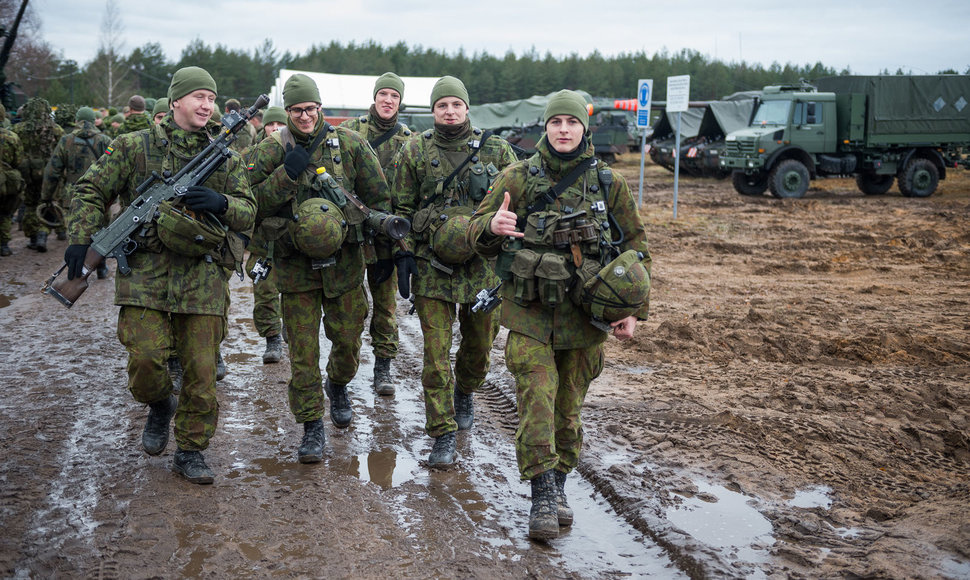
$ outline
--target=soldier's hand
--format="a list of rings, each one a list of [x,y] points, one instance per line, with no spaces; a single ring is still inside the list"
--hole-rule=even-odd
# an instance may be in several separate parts
[[[516,230],[518,216],[513,212],[507,210],[510,204],[510,195],[507,190],[504,194],[504,199],[500,207],[492,218],[489,226],[491,233],[497,236],[524,237],[524,233]]]
[[[284,169],[288,176],[294,180],[305,170],[309,163],[309,154],[305,148],[299,145],[287,145],[286,154],[284,160]]]
[[[636,316],[631,316],[611,323],[614,337],[622,341],[631,338],[634,333],[637,321]]]
[[[380,284],[389,279],[394,269],[394,260],[390,258],[386,258],[382,259],[379,259],[373,264],[367,266],[367,272],[368,278],[371,284]]]
[[[411,293],[410,286],[410,277],[417,274],[416,261],[413,252],[407,252],[399,251],[395,253],[394,261],[397,268],[398,286],[401,297],[406,298],[410,298]]]
[[[67,268],[68,281],[83,275],[84,262],[89,245],[85,244],[70,244],[65,251],[64,258]]]
[[[218,215],[224,214],[228,208],[228,201],[226,197],[207,187],[201,186],[190,186],[183,197],[183,201],[188,208],[197,212],[207,211],[213,214]]]

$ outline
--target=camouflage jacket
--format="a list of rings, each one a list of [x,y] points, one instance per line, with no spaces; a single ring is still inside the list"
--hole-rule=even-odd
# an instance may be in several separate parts
[[[407,126],[402,123],[398,123],[391,138],[380,144],[375,150],[382,168],[387,171],[394,157],[398,153],[413,134]],[[385,133],[371,120],[370,114],[344,121],[340,126],[348,128],[358,133],[367,140],[371,145]]]
[[[0,127],[0,197],[19,195],[23,186],[23,182],[19,168],[21,166],[24,155],[23,149],[17,134],[11,130]]]
[[[138,197],[135,188],[147,179],[153,170],[163,175],[173,175],[203,149],[220,130],[218,123],[210,121],[205,131],[189,132],[178,127],[170,115],[159,124],[149,129],[119,136],[111,144],[108,149],[75,184],[75,193],[68,221],[69,244],[90,244],[92,235],[102,227],[104,216],[116,198],[124,208]],[[182,256],[156,244],[157,248],[139,248],[128,257],[131,275],[116,277],[115,304],[137,306],[175,313],[226,316],[229,270],[202,258]],[[253,225],[256,209],[241,157],[234,154],[205,182],[206,186],[226,196],[229,208],[220,219],[231,231],[249,234]]]
[[[312,135],[301,135],[290,130],[277,132],[259,142],[249,157],[249,175],[258,203],[257,226],[269,218],[292,216],[294,207],[305,200],[318,196],[312,188],[317,168],[324,167],[348,193],[356,194],[369,209],[384,212],[390,211],[390,199],[384,175],[373,149],[357,132],[325,124],[321,121]],[[295,293],[321,289],[328,298],[338,297],[362,284],[367,261],[374,258],[364,253],[374,249],[379,257],[390,257],[390,244],[368,238],[361,241],[357,235],[348,234],[332,265],[314,270],[313,260],[294,249],[286,233],[274,242],[273,255],[278,288],[283,293]],[[283,165],[286,153],[283,138],[288,132],[297,144],[308,148],[325,125],[328,129],[327,135],[310,154],[309,166],[294,180],[288,176]]]
[[[18,134],[24,153],[20,168],[21,175],[30,187],[35,187],[39,189],[42,183],[44,169],[57,144],[64,133],[63,129],[48,118],[42,121],[26,120],[13,126],[13,131]]]
[[[44,171],[41,200],[48,201],[56,198],[63,202],[69,202],[70,199],[65,189],[74,184],[77,180],[105,151],[111,142],[110,138],[103,134],[89,121],[82,121],[83,125],[60,139]]]
[[[619,251],[634,249],[644,254],[642,262],[649,272],[651,261],[645,232],[636,203],[623,176],[601,162],[597,162],[545,208],[546,212],[572,213],[585,210],[590,224],[612,223],[612,227],[596,228],[602,232],[598,241],[583,247],[583,260],[594,260],[596,269],[610,259],[597,249],[600,240],[608,243],[619,239]],[[504,192],[510,192],[509,210],[518,214],[520,224],[526,223],[529,213],[526,208],[580,163],[594,155],[593,145],[587,140],[587,150],[577,159],[566,161],[551,155],[546,140],[542,137],[532,158],[517,162],[502,172],[472,218],[468,234],[478,252],[489,257],[505,253],[513,242],[496,236],[489,231],[490,221],[504,200]],[[514,284],[509,282],[502,285],[501,323],[509,329],[548,344],[552,342],[554,349],[569,349],[589,347],[603,342],[608,335],[590,324],[590,317],[567,297],[558,306],[548,307],[537,300],[522,302],[516,300]],[[531,247],[528,242],[521,242],[525,247],[540,252],[559,252],[565,255],[572,276],[566,284],[575,284],[576,279],[571,248]],[[646,320],[648,303],[635,316]],[[605,202],[606,212],[598,212],[595,205],[600,201]],[[600,178],[599,171],[607,171],[606,180]],[[604,184],[612,177],[607,194]],[[606,211],[613,220],[607,220]]]
[[[236,135],[236,138],[230,146],[230,148],[238,152],[245,157],[250,149],[254,144],[256,140],[257,134],[256,128],[252,124],[247,121],[247,122]]]
[[[146,113],[131,113],[120,126],[118,130],[117,135],[133,132],[149,128],[152,126],[151,120]]]
[[[515,161],[515,156],[509,144],[500,137],[492,135],[482,144],[473,161],[469,161],[445,190],[438,192],[439,187],[458,165],[472,153],[472,144],[482,136],[481,129],[474,128],[455,140],[445,140],[433,128],[411,138],[394,160],[388,174],[395,214],[412,221],[412,231],[406,239],[416,258],[418,274],[412,278],[412,291],[416,295],[462,304],[474,302],[475,296],[481,289],[497,285],[497,279],[486,259],[477,255],[462,265],[449,265],[454,271],[450,275],[434,265],[438,263],[422,225],[416,226],[415,219],[420,225],[425,222],[422,212],[438,215],[447,207],[465,206],[470,214],[484,196],[490,182],[501,170]]]

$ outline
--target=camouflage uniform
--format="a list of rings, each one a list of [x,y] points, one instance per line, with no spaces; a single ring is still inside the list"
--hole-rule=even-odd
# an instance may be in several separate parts
[[[65,210],[71,207],[71,193],[70,187],[107,149],[112,140],[103,134],[89,121],[80,121],[80,126],[59,140],[44,170],[41,201],[45,203],[53,201]]]
[[[367,313],[367,303],[363,285],[363,276],[366,264],[365,249],[370,249],[368,240],[360,241],[352,227],[331,265],[315,269],[313,260],[295,249],[288,234],[274,242],[273,264],[281,297],[283,319],[289,338],[291,377],[288,388],[290,407],[297,421],[303,423],[321,418],[324,413],[324,397],[319,362],[320,354],[319,333],[322,310],[326,336],[332,344],[326,369],[328,380],[344,386],[353,379],[358,369],[362,334]],[[251,156],[249,176],[260,207],[256,222],[264,222],[268,217],[292,215],[293,206],[318,195],[311,189],[317,167],[324,167],[349,192],[355,193],[371,209],[387,212],[391,209],[384,175],[376,156],[367,142],[355,132],[326,124],[321,115],[312,135],[303,135],[294,131],[292,122],[288,122],[288,131],[298,144],[307,148],[322,130],[328,130],[326,138],[311,152],[308,167],[294,180],[287,175],[283,163],[286,153],[281,130],[259,142]],[[390,258],[390,247],[386,244],[375,247],[381,257]]]
[[[519,424],[516,435],[516,450],[521,478],[527,480],[552,469],[568,474],[577,465],[582,443],[581,407],[589,385],[603,369],[603,344],[608,335],[591,324],[589,316],[567,296],[559,295],[558,304],[547,298],[546,304],[527,290],[526,278],[518,278],[503,265],[507,251],[518,243],[495,236],[489,229],[490,221],[502,203],[505,191],[510,193],[509,210],[517,214],[526,234],[521,246],[540,254],[560,254],[571,276],[562,283],[567,295],[576,278],[572,248],[559,249],[535,237],[539,213],[529,214],[526,208],[585,159],[591,158],[594,152],[587,135],[585,152],[575,159],[567,161],[552,155],[545,136],[538,143],[536,154],[507,168],[496,180],[474,216],[468,233],[480,254],[499,257],[497,269],[503,277],[501,323],[510,330],[505,353],[507,366],[516,379]],[[606,211],[598,211],[595,206],[601,200],[624,234],[619,250],[636,249],[644,254],[643,263],[648,269],[651,263],[644,228],[639,218],[638,209],[623,175],[600,164],[589,169],[544,210],[559,215],[585,210],[589,224],[607,223]],[[613,258],[600,252],[601,242],[621,239],[614,228],[598,228],[598,240],[581,245],[583,263],[590,261],[595,271]],[[646,303],[635,315],[645,320],[649,309]],[[555,218],[547,213],[546,220],[551,225]]]
[[[150,128],[152,124],[151,120],[145,112],[132,112],[123,122],[118,129],[116,136],[145,129]]]
[[[190,257],[175,253],[159,244],[155,247],[139,249],[127,257],[132,274],[116,277],[115,303],[120,306],[118,335],[128,352],[129,389],[137,402],[148,403],[162,400],[173,391],[166,362],[172,351],[177,352],[185,371],[174,422],[174,434],[180,450],[204,451],[217,425],[216,366],[219,345],[223,337],[230,271],[199,257]],[[69,243],[89,244],[92,235],[99,229],[111,203],[118,197],[124,207],[137,197],[135,190],[154,171],[164,175],[176,173],[222,129],[211,120],[204,131],[189,132],[179,128],[171,115],[150,129],[122,135],[113,141],[108,150],[76,183],[69,224]],[[221,220],[231,231],[248,233],[252,227],[256,209],[242,160],[234,154],[204,185],[226,196],[228,208]]]
[[[471,143],[480,139],[484,133],[468,124],[468,129],[457,138],[447,139],[433,128],[411,139],[396,157],[388,176],[394,203],[394,213],[413,221],[408,243],[415,255],[418,273],[410,280],[423,333],[424,351],[422,378],[426,408],[426,433],[435,438],[457,430],[454,408],[454,390],[456,386],[468,395],[482,386],[489,367],[489,353],[498,329],[494,313],[471,313],[471,307],[479,290],[496,285],[497,279],[485,258],[476,255],[464,264],[452,265],[453,274],[449,275],[433,265],[440,262],[432,251],[423,216],[428,213],[437,216],[447,207],[463,206],[471,212],[484,195],[490,179],[516,159],[506,140],[490,135],[475,156],[440,195],[435,196],[437,187],[472,151]],[[461,337],[453,375],[450,360],[454,322],[457,316]]]
[[[11,233],[12,217],[21,205],[23,189],[23,181],[19,169],[23,161],[24,153],[19,137],[12,130],[0,127],[0,244],[7,247],[11,239]]]
[[[22,226],[25,235],[33,239],[39,233],[48,233],[47,229],[36,214],[36,208],[40,204],[44,170],[57,144],[64,133],[63,129],[55,123],[51,117],[51,108],[45,99],[32,98],[24,106],[23,121],[14,126],[14,131],[18,134],[25,153],[21,163],[20,172],[26,184],[24,197],[25,211]]]
[[[391,275],[384,283],[376,284],[367,276],[373,307],[373,311],[369,330],[375,357],[391,359],[396,358],[399,342],[396,314],[396,277],[392,271]],[[348,128],[358,133],[372,144],[388,130],[395,130],[394,135],[378,146],[375,150],[382,168],[387,171],[394,157],[409,139],[413,133],[401,122],[390,128],[382,127],[381,122],[372,104],[370,113],[344,122],[340,126]]]

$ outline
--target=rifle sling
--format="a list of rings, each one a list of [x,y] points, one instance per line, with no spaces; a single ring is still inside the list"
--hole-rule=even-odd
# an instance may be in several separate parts
[[[467,163],[473,158],[484,145],[487,140],[493,133],[487,130],[482,133],[481,137],[478,141],[478,147],[473,147],[469,155],[457,166],[453,172],[444,179],[441,185],[441,192],[445,191],[450,184]],[[434,195],[428,198],[425,202],[420,205],[422,209],[432,204],[438,198],[438,192]]]
[[[383,144],[393,137],[393,136],[402,126],[401,122],[397,122],[393,127],[375,139],[376,140],[369,141],[370,144],[375,151]]]

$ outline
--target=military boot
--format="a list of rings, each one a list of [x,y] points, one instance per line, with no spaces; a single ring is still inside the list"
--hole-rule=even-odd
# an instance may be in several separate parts
[[[217,368],[216,378],[218,382],[224,379],[228,373],[226,364],[221,354],[221,349],[218,353],[216,370]]]
[[[173,388],[173,393],[178,394],[181,390],[183,382],[184,372],[183,368],[178,357],[174,356],[168,359],[167,362],[168,372],[172,382]]]
[[[0,247],[0,256],[4,256],[4,257],[12,255],[12,251],[8,244],[7,243],[3,243]]]
[[[326,437],[322,419],[303,422],[304,434],[298,450],[299,463],[314,463],[322,461]]]
[[[48,233],[44,232],[40,232],[36,234],[35,248],[34,249],[39,252],[43,253],[47,252],[47,243]]]
[[[464,393],[460,388],[456,386],[454,392],[455,419],[459,430],[467,430],[472,427],[474,418],[473,395]]]
[[[157,455],[163,452],[169,439],[169,428],[170,422],[175,413],[177,405],[177,399],[174,395],[170,395],[166,398],[149,404],[150,410],[143,432],[142,441],[145,451],[151,455]]]
[[[26,246],[28,249],[35,250],[37,249],[37,234],[32,234],[29,238],[28,242]]]
[[[214,480],[214,474],[206,464],[201,451],[189,451],[178,449],[174,455],[172,469],[177,473],[192,483],[201,484],[212,484]]]
[[[557,490],[558,522],[559,526],[571,526],[573,522],[573,511],[568,504],[564,489],[567,474],[558,470],[554,471]]]
[[[436,438],[428,460],[429,466],[434,467],[445,467],[453,465],[456,459],[456,432],[449,432]]]
[[[279,363],[283,355],[283,341],[281,335],[277,334],[277,335],[266,337],[266,347],[262,357],[263,364]]]
[[[67,239],[67,235],[65,230],[59,230],[56,232],[56,236],[57,240],[61,241],[65,241]]]
[[[325,390],[326,394],[330,400],[330,413],[331,419],[334,425],[339,428],[344,428],[349,426],[353,418],[353,414],[346,384],[338,384],[331,382],[329,378],[325,381]]]
[[[556,481],[553,470],[549,470],[531,479],[532,495],[532,503],[529,521],[529,538],[539,540],[546,540],[558,538],[559,532]]]
[[[385,396],[391,396],[395,394],[395,386],[392,381],[390,371],[390,359],[377,357],[374,364],[374,376],[373,385],[378,395]]]

